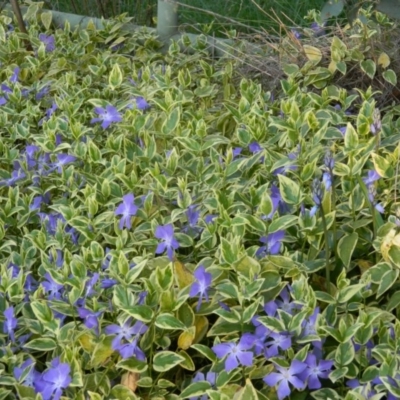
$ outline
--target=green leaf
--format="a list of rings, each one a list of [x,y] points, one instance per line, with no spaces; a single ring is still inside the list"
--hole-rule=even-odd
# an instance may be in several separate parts
[[[200,344],[194,344],[190,347],[197,351],[206,358],[213,362],[216,360],[216,356],[214,352],[207,346]]]
[[[347,367],[343,367],[341,368],[335,369],[334,371],[329,374],[329,379],[334,383],[345,376],[347,374],[348,370],[348,368]]]
[[[298,222],[298,217],[293,215],[285,215],[274,220],[270,225],[268,229],[268,233],[271,233],[275,232],[279,230],[285,230],[290,227],[294,225]]]
[[[345,287],[339,291],[337,297],[337,301],[340,303],[345,303],[348,301],[363,289],[365,285],[363,284],[354,284],[356,285],[352,285]]]
[[[161,351],[154,356],[153,361],[153,367],[155,371],[160,372],[165,372],[173,368],[178,365],[186,359],[183,356],[179,355],[174,352],[170,351]]]
[[[359,141],[358,140],[358,136],[356,131],[350,122],[348,122],[346,131],[344,139],[345,147],[345,152],[349,152],[356,149],[358,146]]]
[[[354,232],[352,233],[344,236],[339,240],[337,250],[338,250],[338,254],[344,265],[348,268],[350,264],[351,258],[358,241],[358,234]]]
[[[190,371],[194,371],[196,369],[195,366],[195,365],[192,359],[186,351],[182,350],[181,349],[178,353],[178,355],[182,356],[184,359],[180,364],[181,367],[185,369]]]
[[[130,357],[130,358],[122,360],[121,361],[117,363],[116,367],[119,368],[132,372],[137,373],[142,373],[146,371],[148,367],[148,366],[147,362],[141,361],[137,359],[134,357]]]
[[[345,366],[349,364],[353,361],[355,354],[354,347],[353,343],[351,341],[344,343],[340,343],[337,348],[335,354],[335,360],[336,362],[340,367]]]
[[[41,13],[40,18],[41,16],[41,20],[46,30],[49,30],[51,26],[52,18],[52,14],[49,10],[49,12],[45,12]]]
[[[321,17],[323,21],[325,21],[333,17],[335,17],[339,16],[343,9],[345,4],[345,0],[328,0],[324,5],[321,11]]]
[[[237,261],[237,254],[235,254],[234,249],[232,243],[223,237],[221,239],[221,249],[222,257],[225,262],[229,264],[232,264]]]
[[[235,400],[259,400],[259,397],[250,379],[246,379],[246,383],[245,387],[240,390],[236,395],[235,393]]]
[[[43,323],[52,321],[54,317],[52,312],[47,303],[36,301],[34,301],[30,304],[35,315],[38,320]]]
[[[112,348],[112,343],[113,337],[109,336],[105,336],[100,342],[96,344],[95,348],[92,354],[90,365],[91,365],[91,368],[96,368],[102,365],[106,362],[106,360],[115,352]]]
[[[160,328],[162,329],[171,330],[185,330],[186,326],[178,319],[172,315],[170,314],[165,313],[165,314],[158,315],[155,321],[155,325]]]
[[[377,297],[379,297],[389,289],[395,284],[399,275],[399,271],[400,270],[396,269],[395,270],[391,270],[386,272],[381,278],[377,292]]]
[[[391,311],[400,305],[400,291],[396,291],[390,298],[386,306],[386,311]]]
[[[309,60],[315,64],[317,64],[321,61],[322,57],[322,53],[321,50],[316,47],[308,45],[303,45],[303,49],[306,56]]]
[[[57,343],[53,339],[49,338],[38,338],[40,339],[35,339],[29,342],[22,347],[27,348],[34,350],[43,351],[49,351],[53,350],[57,347]]]
[[[152,310],[149,306],[143,305],[136,305],[138,306],[133,306],[124,308],[123,310],[131,316],[132,316],[136,319],[146,323],[150,322],[153,318],[154,314]]]
[[[115,63],[113,67],[109,76],[109,86],[110,86],[112,90],[114,90],[121,85],[123,80],[123,76],[122,72],[118,63]]]
[[[288,177],[279,174],[278,177],[280,185],[280,192],[283,199],[286,203],[290,204],[297,205],[300,203],[301,199],[301,193],[299,185]]]
[[[378,154],[373,153],[371,154],[375,170],[381,176],[387,178],[391,178],[394,176],[394,172],[393,168],[390,163],[387,159],[378,155]]]
[[[375,75],[376,71],[376,65],[374,61],[369,59],[361,61],[360,66],[362,71],[366,73],[370,79],[373,79]]]
[[[167,117],[162,127],[162,130],[163,134],[168,135],[173,134],[179,124],[180,120],[180,109],[179,107],[175,107],[172,111]]]
[[[113,386],[110,393],[109,398],[111,400],[118,400],[122,399],[127,400],[134,400],[139,399],[129,388],[120,384],[116,384],[118,385]]]
[[[196,382],[192,383],[183,390],[180,395],[180,398],[184,399],[186,398],[197,397],[201,397],[207,391],[205,390],[211,389],[211,386],[209,382],[205,381],[198,381],[200,382]]]
[[[342,397],[334,390],[329,388],[325,388],[315,391],[311,392],[310,394],[314,399],[319,400],[342,400]]]
[[[283,332],[285,331],[285,327],[282,321],[276,318],[271,317],[267,316],[262,316],[258,318],[258,321],[263,325],[272,331],[278,333]]]
[[[397,85],[397,78],[396,73],[391,69],[387,69],[389,70],[384,71],[382,75],[385,80],[392,85],[395,86]]]

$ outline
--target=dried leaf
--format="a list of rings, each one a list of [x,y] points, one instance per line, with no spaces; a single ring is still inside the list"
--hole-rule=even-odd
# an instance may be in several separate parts
[[[126,372],[128,373],[123,374],[121,378],[121,385],[122,385],[128,388],[133,392],[135,392],[137,388],[137,383],[140,378],[140,374],[131,372]]]

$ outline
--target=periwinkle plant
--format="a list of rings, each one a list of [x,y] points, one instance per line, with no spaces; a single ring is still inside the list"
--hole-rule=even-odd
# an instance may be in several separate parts
[[[30,13],[28,30],[37,51],[27,55],[20,42],[18,29],[8,30],[9,19],[2,14],[0,23],[8,39],[2,45],[0,200],[0,329],[1,385],[5,385],[8,398],[79,399],[161,398],[228,399],[237,397],[268,398],[352,398],[372,395],[382,398],[399,398],[399,291],[400,240],[395,183],[397,123],[390,110],[378,120],[373,92],[360,92],[360,106],[352,95],[332,84],[310,90],[311,81],[322,71],[310,64],[310,75],[292,71],[273,98],[248,78],[236,84],[233,62],[226,59],[211,63],[203,52],[201,63],[171,44],[165,56],[154,51],[161,45],[153,34],[138,32],[128,35],[120,28],[128,19],[106,22],[103,29],[43,31],[43,20]],[[110,32],[124,39],[124,48],[108,42]],[[343,35],[357,34],[351,26]],[[313,27],[317,36],[322,30],[321,25]]]

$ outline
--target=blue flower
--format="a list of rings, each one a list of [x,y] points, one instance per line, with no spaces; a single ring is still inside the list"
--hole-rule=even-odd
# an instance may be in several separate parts
[[[172,224],[168,224],[162,227],[161,225],[156,228],[155,235],[156,238],[164,241],[159,243],[155,252],[156,254],[160,254],[166,251],[168,256],[171,261],[173,260],[173,254],[174,250],[178,249],[179,245],[178,241],[174,238],[174,232]]]
[[[52,361],[51,366],[47,371],[43,372],[40,379],[34,382],[35,388],[37,392],[41,393],[43,400],[60,400],[63,390],[69,386],[72,381],[71,374],[70,376],[71,370],[69,364],[60,362],[59,358],[57,358]]]
[[[298,375],[307,368],[307,364],[297,360],[293,360],[291,366],[287,368],[275,364],[275,368],[279,371],[277,372],[273,372],[264,377],[264,382],[268,385],[272,387],[278,385],[277,391],[278,399],[281,400],[290,395],[291,391],[289,385],[290,382],[296,389],[300,390],[304,388],[304,383]]]
[[[34,386],[34,383],[40,379],[41,375],[34,367],[35,363],[31,358],[29,358],[24,362],[22,363],[20,367],[15,367],[13,372],[14,374],[15,379],[25,386],[32,387]],[[22,376],[23,378],[24,379],[20,380]],[[29,372],[25,372],[28,371],[29,369]]]
[[[265,243],[265,246],[261,246],[256,252],[256,256],[261,257],[268,255],[274,255],[279,254],[281,246],[281,242],[284,238],[285,234],[285,231],[281,230],[280,230],[265,236],[261,237],[260,240],[263,243]]]
[[[14,309],[12,305],[5,310],[3,314],[5,319],[3,326],[3,332],[7,334],[10,338],[13,343],[15,340],[14,330],[18,327],[17,326],[18,321],[16,317],[15,319],[14,313]]]
[[[313,354],[308,354],[308,355],[305,361],[307,368],[299,374],[299,378],[304,382],[308,382],[307,383],[308,388],[313,390],[321,388],[320,378],[327,379],[332,368],[334,363],[330,360],[320,360],[317,364],[317,357]]]
[[[115,211],[115,215],[122,215],[122,217],[119,224],[119,229],[123,230],[124,226],[128,229],[132,228],[131,227],[131,217],[135,215],[138,209],[138,208],[134,203],[134,195],[132,194],[128,194],[124,196],[123,197],[123,202],[119,205]]]
[[[194,272],[194,276],[197,280],[191,285],[189,296],[192,297],[199,295],[199,298],[197,306],[197,311],[199,310],[202,302],[203,296],[204,296],[207,302],[209,301],[208,296],[208,290],[212,282],[212,275],[206,271],[204,266],[200,265]]]
[[[115,107],[111,105],[107,105],[106,108],[98,107],[97,106],[94,110],[99,116],[100,117],[93,118],[91,121],[92,124],[96,122],[102,122],[102,125],[101,125],[103,129],[107,129],[112,123],[120,122],[122,121],[122,117]]]
[[[122,345],[122,340],[124,339],[128,341],[131,340],[134,336],[143,334],[149,329],[144,323],[140,321],[136,321],[132,327],[132,318],[128,318],[123,324],[122,326],[114,324],[110,325],[105,328],[105,333],[108,334],[116,334],[116,335],[112,342],[112,348],[115,350],[119,350]]]
[[[240,365],[245,366],[253,366],[253,352],[249,350],[253,347],[254,339],[253,334],[243,334],[238,344],[232,342],[228,343],[221,343],[216,345],[212,347],[213,352],[215,353],[217,357],[221,359],[227,356],[225,363],[225,368],[227,372],[228,372],[236,368]]]
[[[99,321],[98,319],[103,312],[104,311],[101,311],[95,312],[83,307],[79,307],[77,310],[80,317],[84,320],[84,324],[87,328],[92,330],[92,328],[97,335],[99,334]]]
[[[204,381],[209,382],[212,387],[215,388],[217,375],[215,372],[210,371],[205,374],[201,372],[197,372],[192,380],[192,383]],[[201,395],[203,396],[190,397],[189,400],[208,400],[208,397],[209,398],[207,394]]]
[[[55,49],[55,37],[52,35],[48,35],[41,33],[43,34],[39,34],[39,40],[43,43],[45,44],[45,51],[48,52],[53,52]]]

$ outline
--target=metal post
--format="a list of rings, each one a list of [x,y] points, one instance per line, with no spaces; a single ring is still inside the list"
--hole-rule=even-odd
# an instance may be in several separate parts
[[[178,33],[178,5],[172,0],[158,0],[157,11],[157,32],[160,37],[164,39],[169,38]]]

